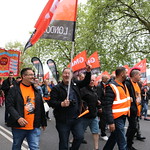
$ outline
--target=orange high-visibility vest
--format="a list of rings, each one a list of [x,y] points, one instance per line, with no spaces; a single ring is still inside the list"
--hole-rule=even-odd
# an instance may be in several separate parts
[[[137,82],[135,82],[131,81],[132,84],[135,92],[136,101],[137,109],[137,116],[140,116],[141,114],[141,90]],[[138,97],[139,101],[138,103],[137,99]]]
[[[114,119],[115,119],[123,115],[130,115],[130,111],[131,101],[130,97],[129,92],[126,86],[125,87],[125,91],[122,87],[114,85],[115,84],[110,84],[110,86],[114,92],[116,96],[115,97],[114,102],[113,100],[112,111],[113,115]]]

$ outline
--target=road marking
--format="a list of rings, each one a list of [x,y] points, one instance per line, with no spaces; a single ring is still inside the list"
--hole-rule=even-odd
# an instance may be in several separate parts
[[[0,127],[1,129],[6,132],[12,136],[12,133],[8,130],[5,128],[1,126]]]
[[[5,137],[5,138],[11,142],[13,142],[12,138],[11,138],[6,134],[3,132],[4,131],[9,134],[11,137],[12,135],[12,133],[8,130],[5,128],[1,126],[0,125],[0,129],[4,130],[3,131],[0,131],[0,134]],[[23,146],[22,145],[22,150],[29,150]],[[22,142],[27,146],[28,146],[27,142],[25,141]]]

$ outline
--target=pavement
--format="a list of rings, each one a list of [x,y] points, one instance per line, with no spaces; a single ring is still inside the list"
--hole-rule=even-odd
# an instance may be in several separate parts
[[[59,144],[58,134],[55,128],[55,120],[52,113],[52,109],[51,108],[50,113],[51,121],[48,121],[48,125],[46,130],[44,131],[42,131],[40,145],[40,150],[58,150],[58,142]],[[8,128],[4,123],[4,106],[2,107],[0,107],[0,150],[11,150],[12,143],[12,139],[11,128]],[[146,141],[142,141],[134,140],[134,147],[138,149],[139,150],[150,150],[150,121],[146,121],[142,118],[140,122],[140,124],[142,135],[146,137]],[[80,150],[93,150],[93,141],[91,133],[89,129],[90,128],[88,128],[85,134],[85,139],[87,142],[87,144],[81,144]],[[106,141],[105,141],[100,138],[99,143],[99,150],[102,150],[104,145],[105,145]],[[26,141],[24,141],[22,148],[22,150],[28,150],[28,145]],[[106,133],[109,137],[109,132],[107,129]],[[114,150],[118,150],[117,146],[115,146]],[[127,123],[125,128],[127,128],[128,124],[128,121]],[[70,137],[71,139],[71,136]]]

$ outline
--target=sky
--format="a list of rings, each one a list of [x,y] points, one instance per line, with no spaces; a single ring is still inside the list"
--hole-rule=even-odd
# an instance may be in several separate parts
[[[21,44],[25,44],[28,40],[30,36],[30,33],[28,32],[33,32],[34,30],[34,26],[39,16],[42,11],[48,0],[1,0],[0,3],[1,8],[0,9],[0,48],[5,48],[5,44],[9,42],[13,42],[17,41],[23,43]],[[84,3],[88,0],[78,0],[78,2],[80,2]]]

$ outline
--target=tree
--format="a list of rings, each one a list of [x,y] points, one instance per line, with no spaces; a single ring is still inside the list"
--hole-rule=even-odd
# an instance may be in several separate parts
[[[141,59],[146,57],[150,61],[149,50],[150,44],[150,24],[149,20],[150,14],[148,13],[150,8],[150,4],[148,0],[127,0],[129,1],[123,0],[89,0],[86,6],[83,7],[82,12],[84,15],[84,20],[82,17],[82,24],[79,19],[80,25],[80,29],[83,29],[78,34],[78,36],[83,37],[86,42],[86,46],[89,51],[97,50],[99,51],[102,68],[102,70],[108,70],[112,71],[116,66],[120,65],[129,64],[132,66],[135,62],[135,57],[138,61]]]

